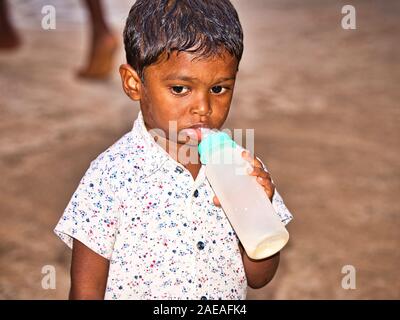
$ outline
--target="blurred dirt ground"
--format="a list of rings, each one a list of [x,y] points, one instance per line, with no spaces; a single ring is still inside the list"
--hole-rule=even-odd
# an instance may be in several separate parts
[[[292,239],[282,253],[281,265],[274,280],[265,288],[249,291],[249,299],[400,299],[399,203],[400,179],[399,157],[400,83],[399,1],[353,1],[357,14],[357,30],[341,29],[341,7],[348,3],[337,1],[252,0],[248,1],[233,1],[239,12],[245,32],[245,51],[239,74],[235,96],[227,127],[256,128],[256,153],[267,165],[281,194],[295,218],[288,228]],[[25,45],[15,53],[0,53],[0,209],[2,221],[0,231],[0,299],[64,299],[68,296],[70,251],[52,232],[55,225],[90,161],[130,129],[138,111],[138,105],[129,101],[122,91],[117,72],[118,63],[124,62],[122,47],[117,60],[114,77],[108,82],[92,82],[77,80],[73,73],[84,60],[87,30],[82,23],[50,31],[41,30],[39,21],[36,26],[23,25],[20,30]],[[41,285],[43,275],[41,271],[44,265],[54,265],[57,273],[56,290],[44,290]],[[353,265],[356,269],[356,290],[344,290],[341,286],[344,265]],[[113,25],[120,33],[123,22]]]

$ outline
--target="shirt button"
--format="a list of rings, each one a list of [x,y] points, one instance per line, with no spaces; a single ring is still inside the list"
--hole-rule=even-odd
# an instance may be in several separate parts
[[[198,190],[196,189],[194,192],[193,196],[194,194],[194,198],[195,196],[197,198],[199,194]]]
[[[182,173],[184,171],[183,168],[182,168],[179,166],[178,165],[175,169],[175,172],[180,173]]]
[[[197,243],[197,247],[199,250],[203,250],[205,246],[204,242],[200,241]]]
[[[205,296],[203,296],[199,299],[203,300],[207,300],[207,297]]]

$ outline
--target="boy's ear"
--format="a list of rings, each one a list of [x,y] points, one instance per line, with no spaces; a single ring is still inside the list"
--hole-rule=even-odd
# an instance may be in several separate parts
[[[128,64],[122,64],[119,69],[120,74],[123,88],[126,94],[133,100],[140,100],[140,95],[141,81],[139,76],[135,70]]]

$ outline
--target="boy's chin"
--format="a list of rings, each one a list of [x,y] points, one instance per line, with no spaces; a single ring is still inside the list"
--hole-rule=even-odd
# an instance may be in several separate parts
[[[177,143],[179,145],[183,145],[197,147],[201,140],[201,136],[199,134],[198,130],[189,128],[189,129],[186,128],[181,130],[180,129],[179,133],[169,133],[168,138],[169,141]]]
[[[180,145],[185,145],[189,147],[198,147],[198,146],[200,142],[199,140],[191,138],[192,137],[185,136],[187,137],[178,137],[178,140],[176,142]]]
[[[162,144],[162,143],[167,144],[175,144],[178,146],[196,147],[197,148],[200,142],[197,138],[186,135],[178,134],[180,135],[172,134],[171,134],[167,136],[166,140],[165,137],[159,136],[155,136],[153,137],[155,141]]]

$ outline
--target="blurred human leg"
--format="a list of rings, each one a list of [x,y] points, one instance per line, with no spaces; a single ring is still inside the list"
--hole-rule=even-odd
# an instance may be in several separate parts
[[[92,38],[87,63],[78,73],[79,77],[90,78],[105,78],[109,76],[112,70],[113,62],[113,58],[117,48],[117,42],[116,38],[110,29],[107,23],[101,1],[99,0],[83,0],[86,6],[90,16]]]
[[[20,43],[20,39],[10,19],[7,1],[5,0],[0,0],[0,50],[7,49],[13,49],[19,47]]]

